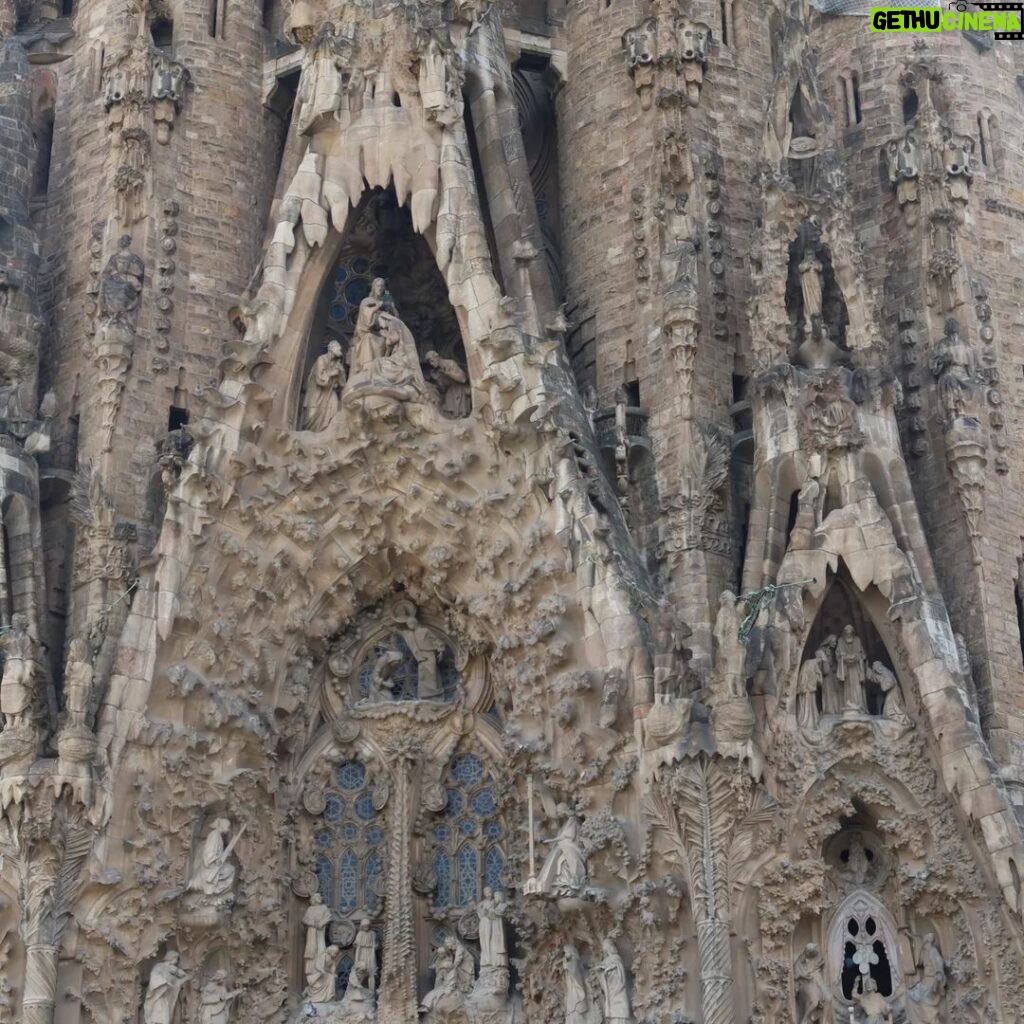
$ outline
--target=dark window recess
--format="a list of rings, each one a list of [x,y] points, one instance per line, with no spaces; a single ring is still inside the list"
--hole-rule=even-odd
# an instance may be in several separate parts
[[[183,428],[189,423],[189,414],[187,409],[173,405],[169,407],[168,426],[168,431],[175,431]]]
[[[919,99],[915,90],[911,89],[903,96],[902,109],[904,123],[909,123],[916,116],[919,106]]]
[[[61,7],[61,16],[65,18],[71,18],[74,12],[74,0],[62,0]]]
[[[851,85],[854,111],[855,123],[860,124],[862,120],[862,109],[860,89],[860,81],[858,72],[853,72],[851,78]]]
[[[1022,666],[1024,666],[1024,592],[1024,579],[1018,579],[1015,585],[1014,592],[1018,631],[1019,644],[1021,651]]]
[[[275,10],[275,0],[263,0],[262,9],[262,27],[270,32],[272,28]]]
[[[165,18],[157,18],[151,23],[150,30],[151,38],[154,46],[159,50],[166,51],[170,51],[173,46],[173,24],[172,20]]]
[[[721,38],[723,46],[729,46],[731,42],[729,35],[729,26],[728,7],[730,0],[720,0],[720,14]]]
[[[639,380],[631,380],[624,384],[624,390],[626,394],[628,405],[632,407],[640,407],[640,385]]]
[[[44,116],[37,128],[35,137],[36,145],[36,156],[33,180],[33,195],[38,198],[47,195],[49,185],[54,129],[54,120],[53,111],[49,110]]]
[[[209,35],[215,38],[218,34],[218,20],[219,0],[211,0],[210,4],[208,25]]]

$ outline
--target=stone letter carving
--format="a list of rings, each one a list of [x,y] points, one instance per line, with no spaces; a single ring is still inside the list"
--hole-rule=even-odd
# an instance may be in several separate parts
[[[144,1006],[144,1024],[172,1024],[175,1009],[181,988],[190,975],[179,966],[179,954],[173,950],[167,952],[164,960],[154,966],[150,974]]]
[[[337,340],[331,340],[326,351],[315,360],[308,374],[303,408],[302,429],[313,431],[322,431],[330,425],[340,409],[340,393],[346,379],[341,346]]]

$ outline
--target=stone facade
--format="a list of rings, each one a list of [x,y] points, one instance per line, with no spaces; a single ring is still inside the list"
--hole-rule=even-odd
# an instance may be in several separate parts
[[[424,1024],[1011,1024],[1024,1000],[1024,530],[1022,436],[1024,197],[1024,46],[973,34],[873,35],[855,3],[631,0],[359,1],[7,0],[0,20],[0,1024],[282,1024],[307,1020]]]

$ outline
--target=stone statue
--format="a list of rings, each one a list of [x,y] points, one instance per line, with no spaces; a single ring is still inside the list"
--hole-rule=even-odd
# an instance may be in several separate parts
[[[908,717],[900,688],[896,675],[876,660],[872,665],[869,674],[871,679],[878,684],[882,691],[884,699],[882,713],[884,717],[899,722],[908,722]]]
[[[888,142],[885,149],[889,181],[894,186],[898,203],[901,207],[905,207],[908,214],[915,208],[906,204],[915,204],[918,200],[919,159],[916,139],[913,132],[908,131],[902,138]],[[916,221],[916,215],[911,219],[908,215],[908,222],[911,227]]]
[[[312,990],[321,978],[327,957],[326,929],[333,917],[331,910],[324,905],[320,893],[316,892],[311,896],[310,904],[303,917],[303,925],[307,928],[304,955],[304,970],[308,988]]]
[[[677,621],[675,613],[670,607],[661,606],[648,615],[654,636],[654,678],[655,700],[662,703],[680,694],[686,650],[684,640],[692,634],[688,627]]]
[[[242,994],[243,990],[228,990],[226,985],[227,973],[223,970],[217,970],[203,987],[200,996],[199,1024],[229,1024],[232,1003],[238,996]]]
[[[87,728],[93,680],[93,669],[89,654],[89,646],[83,638],[75,638],[70,642],[65,670],[64,686],[65,690],[65,706],[67,714],[67,726],[77,729]]]
[[[823,290],[822,277],[823,265],[817,258],[813,251],[808,251],[798,266],[803,302],[804,328],[806,335],[811,335],[815,319],[821,317],[823,305]]]
[[[887,999],[878,992],[877,983],[869,974],[861,977],[859,989],[854,995],[854,1000],[860,1008],[863,1014],[863,1024],[893,1024],[893,1017],[892,1010]]]
[[[959,324],[953,317],[946,320],[944,335],[936,344],[929,359],[929,368],[936,379],[939,393],[946,414],[947,426],[962,416],[976,417],[975,400],[978,386],[977,363],[972,347],[961,340]]]
[[[605,938],[602,944],[603,958],[597,968],[600,985],[602,990],[604,1007],[604,1019],[607,1024],[628,1024],[632,1019],[632,1015],[628,991],[627,972],[613,939]]]
[[[796,692],[796,716],[798,726],[805,731],[817,731],[819,724],[818,692],[824,690],[824,680],[822,662],[817,653],[815,656],[802,664],[799,671]]]
[[[866,657],[862,642],[856,634],[852,625],[847,624],[837,643],[835,657],[836,677],[843,686],[843,710],[866,714],[867,709],[864,685],[867,678],[867,668]]]
[[[307,378],[303,409],[302,430],[321,431],[328,427],[339,411],[341,390],[346,379],[340,342],[332,339],[328,344],[327,350],[314,361]]]
[[[483,898],[476,906],[479,921],[480,973],[482,979],[485,972],[496,971],[507,972],[509,965],[505,929],[505,921],[504,916],[508,909],[508,903],[498,894],[488,887],[484,889]]]
[[[350,971],[345,992],[340,1002],[339,1009],[344,1011],[346,1018],[373,1020],[375,1011],[375,1001],[373,989],[365,965],[356,961]]]
[[[443,698],[443,690],[438,669],[438,662],[446,647],[436,632],[418,621],[414,608],[409,607],[395,616],[402,636],[418,665],[417,699],[424,700]]]
[[[563,962],[565,995],[565,1024],[588,1024],[590,1006],[583,966],[576,946],[570,943],[565,945]]]
[[[834,652],[838,644],[838,638],[831,634],[819,647],[814,655],[821,665],[823,681],[822,700],[822,713],[826,715],[840,715],[842,710],[842,694],[836,672]]]
[[[438,391],[441,413],[447,418],[454,419],[466,417],[471,411],[471,395],[466,372],[453,360],[441,357],[435,350],[426,352],[425,361],[431,369],[430,381]]]
[[[190,975],[179,966],[179,954],[172,950],[167,952],[163,961],[155,965],[151,970],[144,1003],[144,1024],[172,1024],[177,1003],[181,988]]]
[[[188,884],[188,889],[216,899],[223,899],[230,894],[234,884],[236,870],[230,858],[237,838],[229,844],[225,844],[230,834],[231,822],[224,818],[214,820],[203,844],[197,861]]]
[[[555,840],[544,840],[553,847],[549,853],[538,877],[539,890],[545,894],[559,896],[575,896],[583,889],[587,881],[586,861],[579,844],[579,820],[573,815],[569,816]]]
[[[119,240],[119,250],[109,258],[100,280],[97,309],[98,316],[101,320],[125,317],[135,312],[139,305],[145,271],[144,261],[129,250],[133,239],[126,233]]]
[[[715,622],[714,633],[717,650],[716,669],[724,682],[728,696],[735,698],[746,698],[746,688],[744,671],[745,647],[739,637],[742,606],[739,599],[731,590],[724,590],[721,595],[719,607]]]
[[[350,351],[350,375],[342,396],[342,403],[357,405],[363,412],[388,420],[400,418],[403,402],[424,403],[427,399],[427,389],[413,338],[405,324],[395,315],[382,277],[372,282],[370,293],[360,303]]]
[[[794,984],[796,1000],[796,1013],[795,1024],[824,1024],[826,1011],[830,998],[824,976],[824,960],[816,943],[808,943],[794,962]]]
[[[365,972],[367,987],[371,993],[376,990],[377,960],[376,950],[377,938],[375,933],[371,928],[371,921],[367,918],[363,918],[360,923],[354,943],[354,967],[362,967]]]
[[[944,134],[943,163],[947,178],[947,187],[950,198],[955,201],[966,203],[969,199],[969,186],[973,178],[972,163],[974,140],[971,136],[955,133],[947,128]]]
[[[394,691],[393,673],[404,660],[402,653],[398,650],[390,649],[382,652],[376,659],[371,673],[368,692],[365,700],[370,703],[392,702],[395,698]]]
[[[3,674],[0,680],[0,711],[4,715],[5,729],[16,729],[29,724],[29,716],[34,694],[33,679],[35,671],[35,643],[30,631],[28,617],[22,613],[14,613],[9,631],[0,637],[0,645],[4,652]]]
[[[425,1012],[432,1012],[439,1017],[460,1007],[466,994],[473,988],[473,963],[472,956],[462,943],[454,936],[449,936],[436,950],[433,962],[433,969],[435,973],[434,986],[423,999],[421,1009]]]
[[[916,958],[918,968],[921,972],[921,979],[908,990],[912,1020],[917,1024],[939,1024],[941,1006],[947,985],[947,974],[945,961],[937,946],[934,933],[928,932],[923,935],[920,951]]]
[[[307,985],[303,998],[313,1004],[329,1003],[335,1001],[337,982],[337,966],[342,954],[342,948],[329,944],[324,950],[320,957],[311,967],[307,960],[306,979]]]

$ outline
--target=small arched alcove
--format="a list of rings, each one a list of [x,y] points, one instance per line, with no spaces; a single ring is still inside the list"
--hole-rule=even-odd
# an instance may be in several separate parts
[[[352,343],[361,303],[367,298],[376,277],[385,280],[386,299],[412,334],[425,379],[444,416],[454,419],[468,415],[472,408],[465,353],[458,320],[448,297],[448,288],[425,238],[414,231],[409,209],[398,204],[393,188],[368,191],[349,220],[349,228],[320,290],[306,342],[304,357],[298,362],[301,394],[296,409],[301,421],[306,387],[314,362],[325,353],[333,340],[340,344],[346,366],[350,365]]]
[[[846,338],[849,321],[849,312],[834,271],[830,251],[822,242],[819,227],[806,221],[789,247],[789,264],[786,288],[786,306],[795,339],[794,354],[797,360],[809,366],[835,365],[848,350]],[[813,341],[817,344],[821,356],[811,360],[801,352],[801,347]],[[832,346],[840,350],[837,354]]]

